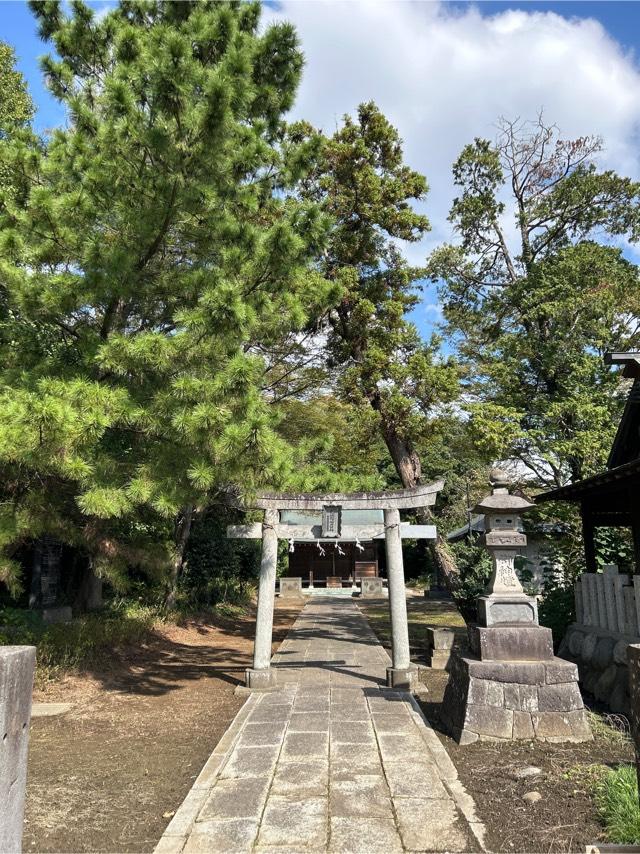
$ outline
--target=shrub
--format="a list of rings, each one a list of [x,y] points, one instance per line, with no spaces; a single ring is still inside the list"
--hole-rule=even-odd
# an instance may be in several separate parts
[[[596,786],[596,800],[600,816],[606,829],[606,833],[610,842],[631,845],[640,843],[640,807],[638,797],[638,782],[636,768],[632,765],[624,765],[606,772]]]
[[[122,645],[136,644],[144,640],[163,617],[159,606],[152,606],[129,600],[116,600],[99,612],[82,615],[69,622],[50,625],[44,624],[36,612],[8,608],[0,610],[0,644],[20,644],[35,645],[37,649],[37,678],[40,682],[53,677],[65,670],[85,667],[97,660],[104,651]]]

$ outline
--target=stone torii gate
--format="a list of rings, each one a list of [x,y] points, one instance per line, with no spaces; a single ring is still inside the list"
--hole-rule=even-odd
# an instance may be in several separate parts
[[[385,537],[385,543],[392,637],[392,667],[387,669],[387,686],[409,690],[414,686],[417,672],[410,659],[402,544],[402,539],[434,539],[436,535],[435,525],[407,525],[400,522],[400,510],[432,506],[444,484],[442,480],[405,490],[364,493],[296,494],[261,493],[251,504],[252,508],[264,510],[263,524],[228,526],[227,536],[233,538],[262,538],[262,553],[259,582],[253,667],[246,670],[246,685],[253,689],[266,689],[275,685],[275,673],[270,667],[275,594],[278,539],[294,539],[299,542],[323,542],[355,541]],[[341,510],[383,510],[384,525],[341,526]],[[322,511],[322,525],[306,526],[280,523],[280,510]]]

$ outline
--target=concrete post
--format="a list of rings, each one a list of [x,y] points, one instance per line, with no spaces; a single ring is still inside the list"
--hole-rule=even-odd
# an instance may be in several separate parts
[[[393,666],[387,669],[387,683],[389,687],[411,690],[415,685],[418,670],[411,664],[409,643],[406,598],[400,526],[400,513],[398,509],[384,509],[385,540],[390,614],[392,634],[392,656]]]
[[[275,675],[270,667],[273,625],[277,560],[278,539],[276,529],[279,519],[278,510],[268,509],[265,513],[262,528],[262,555],[259,582],[253,668],[246,671],[246,681],[248,687],[256,689],[271,687],[275,682]]]
[[[21,852],[26,785],[29,729],[35,662],[35,646],[9,646],[0,648],[0,852]]]

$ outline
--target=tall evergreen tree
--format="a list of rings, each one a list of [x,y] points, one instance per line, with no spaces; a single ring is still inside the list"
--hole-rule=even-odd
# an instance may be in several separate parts
[[[640,292],[637,268],[626,260],[614,238],[624,235],[635,241],[639,234],[640,185],[596,166],[602,142],[592,136],[566,141],[540,117],[535,123],[502,121],[496,143],[480,139],[465,147],[452,169],[459,192],[449,215],[461,240],[435,250],[428,264],[432,279],[443,282],[446,322],[472,377],[466,393],[476,439],[488,454],[516,459],[540,485],[555,486],[580,479],[604,466],[623,398],[619,378],[602,364],[604,350],[640,348]]]
[[[419,281],[425,270],[410,266],[400,250],[401,241],[418,242],[429,228],[428,220],[413,207],[427,195],[426,179],[404,163],[400,135],[373,103],[361,104],[354,119],[346,115],[343,126],[331,137],[325,139],[316,168],[303,183],[303,197],[320,204],[333,220],[329,244],[319,267],[325,277],[340,284],[343,293],[338,305],[327,312],[326,345],[328,367],[344,400],[370,410],[392,459],[399,482],[408,489],[422,482],[422,469],[418,446],[427,442],[438,407],[455,399],[458,393],[458,371],[450,359],[441,359],[437,337],[425,342],[407,315],[419,302]],[[456,571],[445,543],[440,539],[434,548],[439,567],[451,577]],[[311,128],[301,125],[291,131],[293,139],[312,137]]]
[[[265,367],[253,343],[276,340],[317,313],[332,288],[308,263],[321,252],[329,221],[313,202],[295,200],[289,191],[306,168],[308,148],[283,143],[284,115],[293,102],[303,63],[295,33],[289,24],[270,26],[261,34],[259,4],[235,2],[153,2],[126,0],[102,17],[77,0],[67,15],[58,1],[32,2],[42,36],[57,51],[42,61],[49,89],[68,109],[68,125],[41,141],[25,131],[0,140],[0,163],[27,187],[17,199],[5,191],[0,198],[0,282],[7,308],[0,330],[0,462],[4,493],[0,528],[4,580],[16,579],[10,549],[23,538],[48,531],[87,550],[94,564],[112,572],[133,562],[171,563],[176,580],[193,510],[230,482],[248,491],[286,476],[286,452],[260,388]]]

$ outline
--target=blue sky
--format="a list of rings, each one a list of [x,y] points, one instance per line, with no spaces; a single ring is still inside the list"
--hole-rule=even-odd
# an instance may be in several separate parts
[[[446,217],[454,192],[449,168],[463,145],[477,135],[492,136],[498,115],[533,117],[539,108],[569,136],[598,132],[607,143],[603,164],[640,179],[640,2],[517,2],[453,3],[367,2],[363,0],[281,0],[265,9],[266,17],[291,19],[297,26],[307,58],[306,71],[295,112],[329,131],[362,100],[374,99],[402,132],[408,162],[427,176],[432,191],[423,207],[432,222],[432,233],[420,246],[408,247],[411,262],[419,264],[434,245],[453,237]],[[49,49],[37,36],[33,17],[25,2],[0,2],[0,37],[13,45],[37,107],[36,126],[41,133],[64,121],[64,113],[43,85],[37,59]],[[440,321],[437,289],[429,287],[413,318],[425,335]],[[99,1],[90,4],[100,11],[108,5]]]

